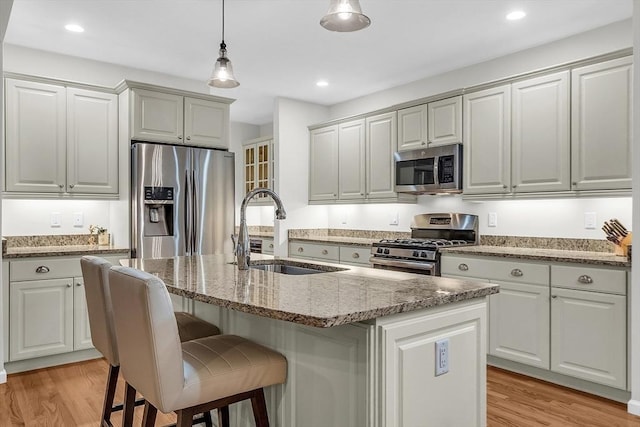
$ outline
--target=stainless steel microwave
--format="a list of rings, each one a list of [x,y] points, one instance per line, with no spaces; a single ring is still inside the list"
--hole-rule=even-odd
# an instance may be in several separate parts
[[[423,194],[452,193],[462,193],[462,144],[447,145],[394,153],[396,178],[395,191],[400,193]]]

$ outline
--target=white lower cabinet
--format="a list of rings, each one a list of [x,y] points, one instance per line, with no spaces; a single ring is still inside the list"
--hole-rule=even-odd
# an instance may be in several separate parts
[[[73,279],[74,285],[74,317],[74,341],[73,350],[79,350],[93,348],[87,307],[86,302],[85,290],[83,277],[76,277]]]
[[[370,267],[369,259],[371,248],[370,246],[342,245],[326,243],[289,242],[289,257],[294,258],[299,258],[358,266]]]
[[[576,264],[547,264],[543,262],[524,263],[496,257],[465,256],[442,254],[442,276],[471,280],[484,280],[477,277],[485,277],[489,281],[500,285],[500,292],[489,297],[489,355],[550,371],[549,375],[557,373],[623,390],[627,387],[627,345],[628,339],[627,316],[627,270],[618,268],[592,267]],[[517,280],[505,278],[506,271]]]
[[[500,286],[500,293],[490,296],[489,321],[489,354],[549,370],[549,287],[545,286],[506,282],[492,281]]]

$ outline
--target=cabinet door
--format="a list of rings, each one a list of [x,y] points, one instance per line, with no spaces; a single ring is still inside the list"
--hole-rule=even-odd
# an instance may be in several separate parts
[[[272,184],[271,171],[272,173],[272,141],[270,140],[256,144],[256,179],[257,187],[273,189]],[[269,197],[265,194],[260,194],[256,197],[264,198]]]
[[[79,350],[93,348],[87,307],[86,302],[85,290],[83,277],[77,277],[73,279],[74,285],[74,344],[73,346],[74,350]]]
[[[244,146],[244,175],[245,195],[251,191],[256,188],[256,162],[257,158],[256,153],[256,144],[252,144]]]
[[[514,192],[559,191],[566,191],[570,189],[569,90],[569,71],[562,72],[514,83],[512,87],[513,104],[512,113],[512,183]]]
[[[509,85],[506,85],[464,95],[464,127],[463,132],[465,136],[464,157],[464,193],[471,194],[496,193],[507,193],[511,191],[510,174],[510,167],[511,123],[510,108],[511,98]]]
[[[183,143],[183,106],[184,102],[182,96],[140,89],[132,89],[132,132],[131,139],[138,140],[177,143]]]
[[[118,194],[118,117],[117,96],[113,94],[72,88],[67,88],[67,192],[72,193],[103,193]]]
[[[186,97],[184,99],[184,131],[187,144],[218,148],[229,148],[229,143],[227,135],[228,131],[229,113],[229,105],[209,100]]]
[[[531,285],[527,284],[503,282],[494,282],[500,285],[500,292],[490,297],[490,312],[489,354],[544,369],[549,369],[549,286]]]
[[[396,150],[397,142],[397,121],[395,112],[391,112],[367,118],[366,125],[366,197],[370,199],[397,197],[397,195],[394,191],[395,183],[395,167],[393,155]]]
[[[69,279],[56,279],[20,282],[12,282],[10,286],[10,360],[13,361],[73,351],[73,280]]]
[[[551,319],[551,370],[564,374],[622,389],[626,387],[627,346],[626,331],[626,300],[624,296],[556,288],[552,288]]]
[[[462,96],[456,96],[427,104],[428,114],[428,140],[429,146],[433,146],[444,145],[462,142]]]
[[[343,200],[350,199],[365,199],[365,120],[358,120],[353,122],[343,123],[338,126],[339,166],[339,199]]]
[[[574,190],[627,189],[631,189],[632,158],[631,154],[632,138],[632,57],[626,57],[575,69],[572,73],[572,124],[571,128],[572,146],[572,186]]]
[[[310,156],[309,201],[333,200],[337,200],[338,190],[338,126],[330,126],[311,131],[310,138]]]
[[[398,110],[398,151],[405,151],[420,148],[427,145],[427,105],[420,105],[414,107]]]
[[[64,87],[48,84],[10,79],[6,79],[6,190],[12,192],[26,192],[57,193],[65,190],[66,178],[66,100]]]

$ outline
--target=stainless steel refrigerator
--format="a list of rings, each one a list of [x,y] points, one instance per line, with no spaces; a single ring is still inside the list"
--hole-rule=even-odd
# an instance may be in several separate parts
[[[234,154],[227,151],[150,143],[134,142],[132,146],[131,220],[132,228],[132,258],[156,258],[188,255],[232,253],[233,247],[230,236],[234,231]]]

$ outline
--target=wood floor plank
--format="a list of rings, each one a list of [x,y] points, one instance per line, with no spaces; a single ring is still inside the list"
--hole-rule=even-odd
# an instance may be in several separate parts
[[[53,427],[95,427],[99,425],[104,390],[109,365],[102,359],[10,375],[7,383],[0,386],[0,426]],[[495,427],[640,427],[640,418],[626,413],[626,405],[489,366],[487,370],[487,426]],[[158,426],[176,423],[175,414],[163,414],[159,412],[156,422]],[[120,380],[116,392],[115,402],[122,402],[124,395],[124,381]],[[135,409],[134,426],[142,423],[143,406]],[[115,427],[122,427],[121,412],[113,413],[112,422]]]

